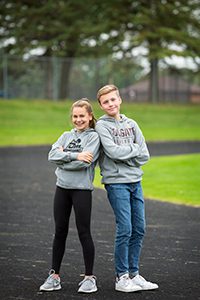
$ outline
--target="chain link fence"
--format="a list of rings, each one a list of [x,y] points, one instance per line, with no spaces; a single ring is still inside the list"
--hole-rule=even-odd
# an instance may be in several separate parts
[[[149,79],[146,70],[133,62],[124,60],[120,61],[114,60],[109,57],[96,59],[94,58],[77,58],[39,57],[32,57],[28,59],[24,59],[15,56],[3,55],[0,67],[0,97],[7,99],[17,98],[24,99],[49,99],[55,101],[61,99],[77,99],[86,97],[92,100],[96,98],[96,91],[102,86],[109,83],[113,83],[119,87],[124,101],[145,102],[149,102]],[[159,75],[159,102],[173,102],[186,103],[191,102],[200,103],[200,86],[191,83],[180,75],[171,76],[167,75],[165,69],[165,75]]]
[[[48,99],[56,100],[64,98],[70,98],[75,99],[81,97],[95,97],[95,93],[98,86],[103,82],[108,80],[108,74],[105,74],[104,67],[108,62],[104,59],[99,60],[79,59],[65,59],[54,57],[36,57],[25,60],[17,57],[9,56],[4,56],[2,62],[1,68],[0,89],[0,95],[5,98]]]

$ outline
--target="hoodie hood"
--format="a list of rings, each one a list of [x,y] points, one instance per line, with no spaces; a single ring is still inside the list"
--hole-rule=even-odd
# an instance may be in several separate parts
[[[88,129],[87,127],[87,129],[83,131],[79,131],[75,128],[71,129],[70,133],[71,131],[71,134],[77,135],[80,135],[85,136],[83,135],[88,135],[88,133],[95,132],[95,130],[94,129],[89,127]]]
[[[103,121],[117,123],[123,122],[127,120],[129,120],[124,114],[120,114],[120,120],[116,120],[116,119],[107,115],[104,115],[99,118],[97,122]]]

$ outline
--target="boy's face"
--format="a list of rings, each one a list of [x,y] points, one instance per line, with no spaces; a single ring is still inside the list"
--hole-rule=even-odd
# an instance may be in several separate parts
[[[120,105],[122,101],[120,97],[117,92],[118,91],[112,91],[106,94],[101,96],[99,100],[101,107],[106,114],[112,117],[117,119],[119,118],[120,106]]]

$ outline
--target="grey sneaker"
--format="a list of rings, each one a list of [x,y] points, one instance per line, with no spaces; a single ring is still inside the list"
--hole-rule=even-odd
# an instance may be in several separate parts
[[[79,286],[78,292],[81,293],[92,293],[97,291],[96,278],[95,276],[91,276],[84,278],[79,284],[80,288]]]
[[[41,285],[39,289],[41,291],[50,291],[59,290],[61,289],[60,278],[61,277],[55,278],[54,277],[55,272],[54,270],[50,270],[48,278],[45,280],[44,284]]]
[[[146,280],[140,275],[139,274],[137,275],[131,279],[133,283],[134,284],[140,286],[142,290],[151,290],[158,289],[158,285],[155,283],[150,282]]]

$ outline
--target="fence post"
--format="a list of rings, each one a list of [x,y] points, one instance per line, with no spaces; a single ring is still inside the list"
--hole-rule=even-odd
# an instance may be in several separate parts
[[[59,91],[58,92],[59,82],[59,74],[58,70],[59,70],[58,62],[58,58],[54,56],[52,58],[53,76],[53,79],[52,77],[53,82],[52,83],[53,89],[52,93],[53,97],[53,101],[58,101]]]
[[[3,98],[7,99],[8,97],[8,65],[7,56],[5,53],[3,56]]]

